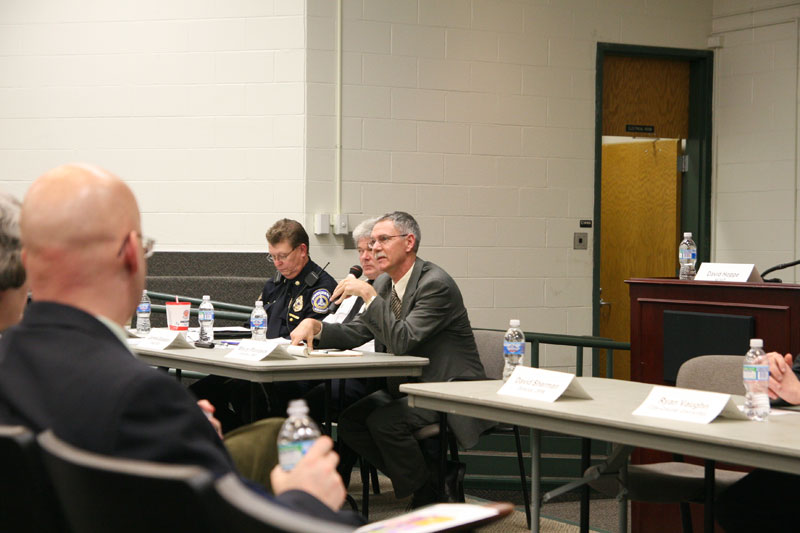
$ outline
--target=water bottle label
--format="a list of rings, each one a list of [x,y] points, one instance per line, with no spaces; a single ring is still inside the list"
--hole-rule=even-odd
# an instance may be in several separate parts
[[[251,323],[251,329],[254,328],[262,328],[266,327],[266,318],[264,317],[254,317],[256,318],[251,318],[250,325]]]
[[[746,381],[769,381],[769,365],[751,365],[745,364],[743,367],[743,379]]]
[[[692,260],[696,260],[696,250],[686,249],[681,249],[679,252],[679,259]]]
[[[212,310],[200,310],[198,313],[198,319],[201,321],[213,321],[214,319],[214,311]]]
[[[505,356],[514,355],[523,355],[524,351],[524,342],[509,342],[505,341],[503,347]]]
[[[315,441],[313,440],[292,441],[294,442],[279,443],[278,446],[279,462],[284,470],[292,470],[302,458]]]
[[[149,303],[140,303],[137,307],[137,313],[150,313],[151,311],[151,304]]]

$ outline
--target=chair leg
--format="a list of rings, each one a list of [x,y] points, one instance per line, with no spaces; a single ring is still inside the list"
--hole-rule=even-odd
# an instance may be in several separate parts
[[[440,471],[439,493],[443,495],[446,491],[447,456],[448,445],[447,430],[447,415],[444,413],[440,413],[439,449]]]
[[[369,471],[372,467],[362,456],[360,459],[360,472],[362,484],[362,514],[367,521],[369,517],[369,490],[370,480]]]
[[[715,467],[716,461],[708,459],[705,462],[705,494],[704,517],[704,531],[714,533],[714,510],[715,488]]]
[[[531,529],[531,517],[530,500],[528,490],[528,484],[522,451],[520,431],[518,426],[514,425],[513,430],[516,444],[517,458],[525,509],[527,528]]]
[[[373,494],[380,495],[380,488],[377,468],[371,465],[370,465],[369,469],[372,481],[373,490]]]
[[[686,502],[680,502],[680,511],[682,527],[683,533],[693,533],[693,529],[691,513],[690,504]]]

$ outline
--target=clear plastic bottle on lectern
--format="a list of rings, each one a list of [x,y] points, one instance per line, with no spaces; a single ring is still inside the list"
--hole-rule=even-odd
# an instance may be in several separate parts
[[[317,425],[308,415],[309,410],[305,400],[300,399],[291,401],[287,410],[288,417],[282,426],[277,439],[279,462],[282,468],[287,471],[294,468],[321,433]]]
[[[136,328],[137,334],[147,335],[151,329],[150,319],[151,309],[151,303],[146,290],[143,290],[142,297],[137,307],[136,313],[137,317],[136,324]]]
[[[199,336],[199,340],[205,342],[213,342],[214,338],[213,326],[214,322],[214,309],[211,303],[209,295],[203,295],[202,301],[198,309]]]
[[[254,340],[266,341],[267,320],[267,316],[263,306],[263,302],[259,300],[255,302],[255,307],[251,314],[250,322],[251,330],[251,338]]]
[[[679,245],[679,260],[680,266],[679,279],[684,280],[693,280],[696,274],[695,267],[697,256],[697,247],[692,238],[692,232],[683,232],[683,239]]]
[[[770,412],[770,406],[768,394],[769,378],[769,364],[763,348],[763,339],[750,339],[750,349],[745,356],[743,367],[743,380],[746,391],[745,397],[744,412],[749,419],[759,421],[766,421]]]
[[[525,347],[525,338],[524,334],[520,328],[520,321],[517,319],[510,319],[510,327],[504,335],[503,351],[505,362],[503,373],[503,381],[507,381],[514,370],[521,362],[524,355]]]

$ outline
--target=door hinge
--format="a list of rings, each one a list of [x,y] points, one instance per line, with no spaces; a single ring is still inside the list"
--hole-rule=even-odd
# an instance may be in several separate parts
[[[688,172],[689,168],[689,155],[681,155],[677,157],[677,171],[683,173]]]

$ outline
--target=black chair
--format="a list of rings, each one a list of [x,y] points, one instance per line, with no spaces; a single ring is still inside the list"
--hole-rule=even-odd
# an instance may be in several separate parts
[[[257,495],[244,485],[235,474],[228,474],[215,481],[215,498],[221,500],[220,505],[212,505],[216,521],[220,526],[219,531],[234,531],[238,533],[303,533],[314,532],[337,533],[350,533],[354,528],[321,520],[305,514],[297,513]]]
[[[43,467],[34,434],[23,426],[0,426],[0,463],[2,471],[0,475],[0,531],[7,533],[32,533],[67,532],[66,525]]]
[[[43,461],[52,481],[58,499],[72,533],[95,533],[99,531],[113,531],[117,533],[140,533],[146,531],[162,531],[194,533],[212,533],[219,530],[214,526],[207,504],[214,480],[210,472],[198,466],[170,465],[111,457],[81,450],[61,441],[49,429],[38,436],[37,440],[42,450]]]

